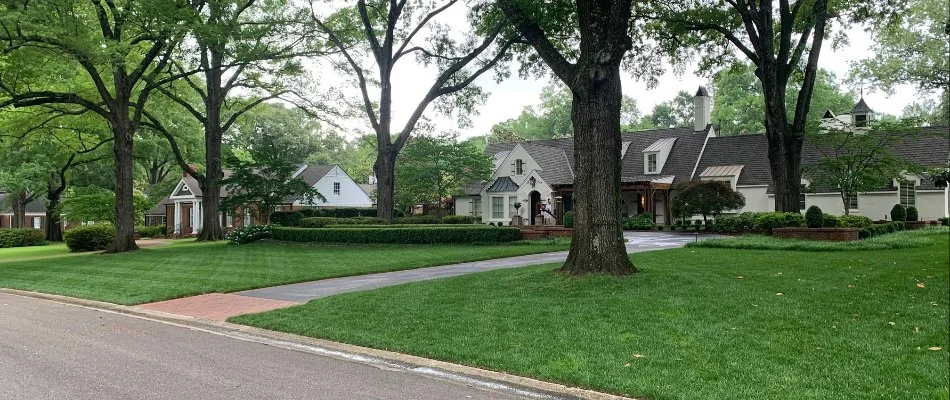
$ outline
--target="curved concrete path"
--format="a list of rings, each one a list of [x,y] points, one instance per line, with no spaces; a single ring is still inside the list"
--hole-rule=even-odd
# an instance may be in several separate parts
[[[562,262],[566,260],[568,252],[562,251],[432,267],[328,279],[270,287],[227,294],[216,293],[140,305],[144,309],[214,320],[223,321],[232,316],[266,311],[301,304],[311,300],[339,294],[374,289],[408,283],[463,275],[494,270]],[[681,247],[690,242],[720,235],[697,235],[686,233],[660,232],[639,232],[629,231],[624,233],[627,240],[626,251],[632,253]]]

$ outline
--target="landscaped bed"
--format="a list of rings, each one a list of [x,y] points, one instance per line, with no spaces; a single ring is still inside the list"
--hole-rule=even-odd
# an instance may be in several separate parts
[[[828,241],[820,241],[800,239],[790,239],[759,235],[747,235],[731,238],[721,238],[709,239],[693,243],[688,243],[685,247],[696,248],[715,248],[761,250],[829,251],[870,250],[877,250],[911,248],[926,246],[934,243],[938,233],[946,234],[950,233],[950,229],[943,227],[923,230],[907,231],[899,231],[852,242]]]
[[[553,272],[557,264],[498,271],[329,297],[302,306],[231,319],[235,322],[350,343],[399,351],[626,395],[656,399],[780,399],[885,398],[918,399],[947,398],[948,364],[948,262],[950,241],[946,231],[923,235],[933,243],[912,249],[818,253],[810,252],[687,248],[634,254],[633,261],[644,272],[624,279],[595,276],[568,278]]]
[[[240,246],[227,245],[223,242],[208,244],[189,242],[111,255],[88,254],[31,261],[0,263],[0,287],[37,291],[124,304],[137,304],[214,292],[230,292],[305,281],[407,269],[553,251],[565,250],[569,246],[563,242],[522,242],[500,245],[419,245],[407,246],[385,245],[310,245],[261,242]],[[19,249],[0,249],[0,260],[4,253]]]

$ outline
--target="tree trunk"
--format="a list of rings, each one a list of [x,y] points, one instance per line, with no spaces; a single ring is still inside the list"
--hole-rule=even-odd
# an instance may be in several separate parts
[[[765,104],[764,108],[766,117],[765,125],[768,144],[768,155],[770,172],[774,187],[774,210],[781,212],[799,212],[799,199],[801,180],[801,154],[804,132],[795,132],[792,126],[788,123],[787,110],[785,103],[785,89],[786,83],[776,77],[775,67],[770,65],[762,65],[756,72],[763,84]]]
[[[377,180],[377,216],[388,223],[392,223],[394,219],[394,190],[395,176],[394,172],[395,164],[395,159],[389,147],[384,146],[380,146],[374,166],[374,170]]]
[[[618,277],[638,271],[631,262],[625,248],[621,219],[620,175],[621,171],[620,154],[621,147],[620,124],[621,83],[619,61],[612,65],[579,65],[578,80],[587,79],[591,81],[573,85],[572,123],[574,128],[575,166],[574,191],[574,214],[575,222],[569,256],[561,271],[574,275],[592,273],[608,273]]]
[[[110,121],[113,130],[114,138],[115,171],[116,183],[116,200],[115,237],[113,243],[106,253],[117,253],[138,250],[134,237],[134,222],[135,214],[133,198],[133,135],[127,109],[117,106],[114,115],[114,121]]]
[[[841,197],[844,209],[844,213],[845,217],[850,215],[850,211],[849,207],[850,203],[850,196],[846,195],[847,194],[842,193]]]
[[[48,204],[46,214],[46,221],[47,223],[45,229],[46,240],[52,242],[60,242],[63,240],[62,235],[62,227],[59,213],[56,209],[58,206],[62,192],[65,187],[54,187],[50,183],[48,187],[47,198]]]
[[[222,140],[221,109],[224,101],[225,93],[221,87],[221,83],[223,70],[218,67],[206,73],[207,87],[205,134],[205,164],[206,171],[199,185],[202,191],[202,205],[203,209],[202,228],[197,237],[197,241],[216,241],[224,239],[224,234],[220,222],[219,210],[220,198],[220,181],[223,177],[221,162],[221,144]],[[212,51],[212,62],[220,66],[220,57]],[[268,219],[263,222],[268,223]]]
[[[14,199],[11,203],[12,213],[11,228],[23,228],[25,224],[25,208],[28,203],[24,200],[26,199],[25,193],[19,193]]]

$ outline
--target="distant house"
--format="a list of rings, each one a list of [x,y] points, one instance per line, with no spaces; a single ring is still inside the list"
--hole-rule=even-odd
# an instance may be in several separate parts
[[[736,211],[774,211],[774,188],[769,169],[767,140],[763,133],[722,137],[710,120],[711,97],[701,86],[694,98],[694,126],[623,133],[621,152],[621,214],[628,217],[648,212],[655,223],[671,224],[670,200],[675,194],[674,185],[693,179],[725,181],[746,197],[746,207]],[[573,208],[575,159],[573,138],[488,144],[486,151],[495,160],[495,169],[489,181],[468,183],[455,197],[456,214],[480,217],[483,222],[507,223],[516,215],[522,215],[526,224],[561,223],[564,214]],[[925,177],[906,174],[900,177],[881,177],[881,189],[858,194],[849,206],[850,213],[885,220],[894,204],[917,206],[921,219],[933,219],[946,216],[950,197],[946,188],[937,188]],[[945,166],[950,156],[950,134],[947,127],[925,127],[920,136],[897,143],[890,148],[894,154],[925,168]],[[807,180],[802,180],[805,190],[800,197],[800,210],[816,204],[825,212],[840,215],[845,211],[836,188],[811,187]],[[856,133],[868,125],[873,112],[862,98],[848,114],[836,115],[828,110],[823,116],[823,126],[850,126]],[[818,162],[819,153],[806,142],[803,152],[803,166]],[[551,208],[551,214],[539,210]],[[520,210],[514,207],[515,203],[521,203]]]
[[[46,212],[47,208],[44,199],[35,199],[26,204],[24,218],[20,225],[25,228],[45,229],[47,222]],[[0,193],[0,228],[10,228],[13,226],[14,218],[13,210],[10,203],[12,199],[8,199],[9,193]]]
[[[309,208],[373,207],[373,202],[365,191],[349,177],[343,169],[337,165],[304,165],[299,167],[292,177],[301,179],[325,197],[326,201],[316,200],[311,203],[298,198],[289,198],[280,206],[278,210],[287,211]],[[203,195],[196,179],[185,173],[171,194],[147,212],[147,222],[151,225],[165,225],[169,233],[176,236],[184,236],[193,235],[200,231],[203,217],[202,202]],[[263,223],[253,211],[239,208],[233,214],[221,211],[220,225],[227,230],[237,227]],[[222,198],[228,197],[227,189],[222,186],[218,195]],[[225,171],[225,177],[230,175],[230,171]]]

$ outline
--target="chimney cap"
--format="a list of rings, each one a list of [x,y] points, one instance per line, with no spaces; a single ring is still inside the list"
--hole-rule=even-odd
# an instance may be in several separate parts
[[[700,97],[710,97],[708,92],[705,86],[700,85],[695,95],[695,96]]]

